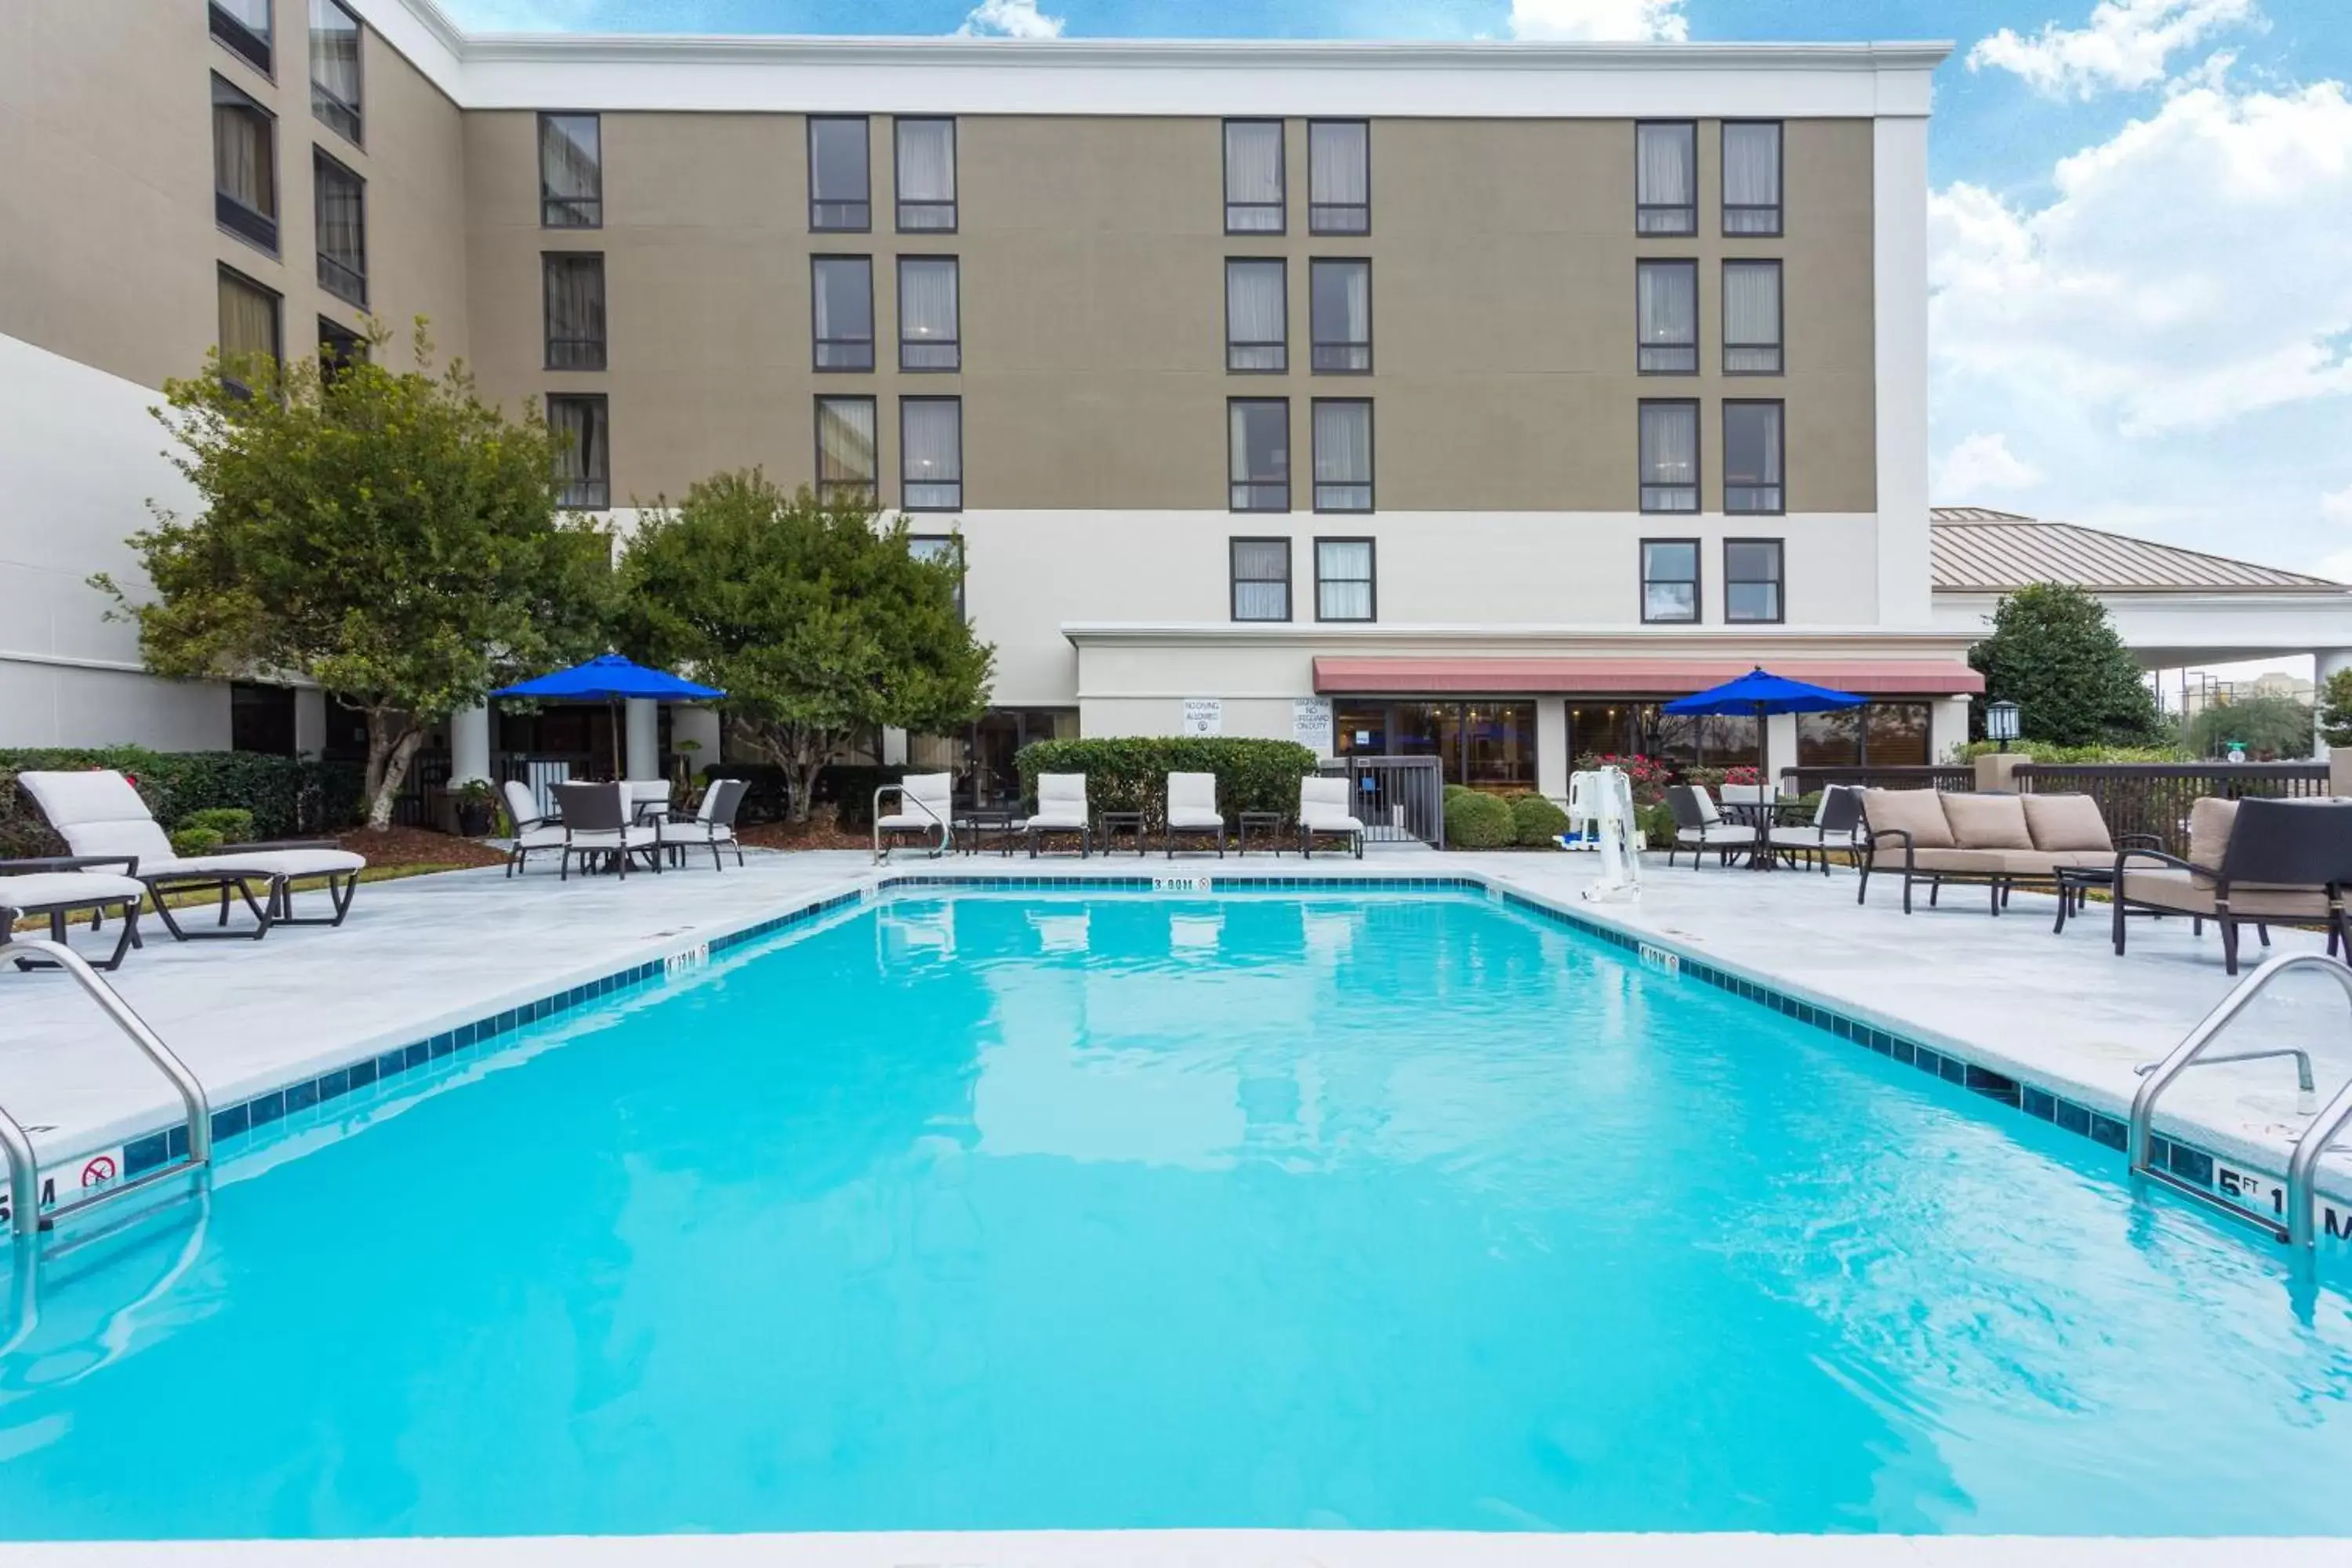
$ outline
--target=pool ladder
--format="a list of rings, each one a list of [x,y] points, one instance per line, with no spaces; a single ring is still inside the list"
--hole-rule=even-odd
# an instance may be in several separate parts
[[[2273,957],[2248,975],[2161,1061],[2137,1068],[2145,1079],[2135,1095],[2130,1113],[2127,1151],[2132,1173],[2150,1178],[2233,1217],[2259,1225],[2295,1249],[2313,1247],[2316,1165],[2352,1118],[2352,1080],[2343,1085],[2296,1140],[2288,1165],[2283,1224],[2251,1214],[2149,1163],[2153,1116],[2158,1097],[2189,1067],[2289,1057],[2296,1060],[2300,1090],[2307,1097],[2315,1090],[2308,1053],[2293,1047],[2210,1056],[2205,1051],[2263,991],[2283,975],[2302,969],[2326,973],[2338,984],[2352,1005],[2352,969],[2330,956],[2304,952]]]
[[[168,1179],[206,1168],[211,1160],[212,1127],[208,1099],[199,1080],[109,984],[68,946],[52,941],[19,939],[0,946],[0,969],[7,960],[39,957],[65,971],[132,1043],[172,1081],[186,1110],[186,1154],[136,1177],[91,1190],[43,1214],[39,1203],[39,1169],[28,1133],[12,1115],[0,1107],[0,1152],[5,1152],[10,1205],[9,1230],[21,1242],[27,1242],[62,1219],[125,1196]]]

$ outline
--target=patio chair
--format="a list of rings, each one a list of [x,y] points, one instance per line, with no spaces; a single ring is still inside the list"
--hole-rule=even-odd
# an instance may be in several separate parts
[[[507,862],[506,875],[510,878],[517,870],[525,868],[530,853],[551,850],[561,851],[565,840],[561,818],[539,815],[537,802],[530,787],[520,781],[509,781],[502,785],[502,795],[514,829]]]
[[[1666,792],[1667,804],[1675,820],[1676,833],[1668,848],[1668,866],[1672,868],[1676,853],[1687,848],[1693,855],[1693,868],[1697,866],[1704,852],[1717,852],[1720,865],[1727,865],[1734,854],[1755,851],[1759,837],[1755,826],[1726,822],[1705,790],[1692,785],[1672,785]]]
[[[625,780],[624,785],[629,802],[630,820],[633,824],[655,825],[671,816],[672,784],[668,779],[646,780]]]
[[[566,880],[572,858],[579,857],[585,873],[593,863],[610,864],[625,880],[630,858],[641,856],[655,873],[660,870],[660,845],[656,827],[628,821],[625,786],[618,784],[567,783],[553,786],[561,806],[564,838],[560,856],[560,877]]]
[[[1091,847],[1091,821],[1087,800],[1087,775],[1082,773],[1040,773],[1037,778],[1038,809],[1022,825],[1032,858],[1037,857],[1041,836],[1050,833],[1076,833],[1079,836],[1081,858],[1088,857]]]
[[[885,784],[877,789],[873,797],[874,823],[873,856],[877,863],[887,859],[890,849],[886,841],[893,835],[935,836],[936,841],[927,853],[935,859],[952,845],[952,774],[944,773],[907,775],[896,784]],[[883,796],[894,794],[898,796],[898,810],[886,815],[881,810]]]
[[[1172,859],[1178,837],[1213,837],[1218,857],[1224,858],[1227,825],[1216,801],[1216,776],[1210,773],[1171,773],[1167,777],[1165,845],[1168,858]]]
[[[177,941],[220,938],[262,939],[274,925],[341,925],[367,859],[330,841],[289,841],[226,846],[198,857],[180,857],[132,784],[120,772],[97,770],[83,772],[25,772],[16,778],[76,858],[137,861],[131,876],[145,886],[167,931]],[[178,924],[168,905],[167,895],[192,890],[216,891],[219,901],[218,931],[190,931]],[[297,880],[324,879],[333,911],[331,916],[297,918],[292,913],[293,883]],[[251,931],[226,930],[232,893],[242,900],[257,923]],[[256,903],[252,889],[257,882],[266,889],[263,902]]]
[[[1818,863],[1824,877],[1829,875],[1832,851],[1852,851],[1859,860],[1858,833],[1862,823],[1862,795],[1853,786],[1832,785],[1824,788],[1811,825],[1771,827],[1769,839],[1773,847],[1785,853],[1807,857]]]
[[[1345,776],[1302,776],[1297,826],[1301,858],[1311,858],[1311,845],[1316,837],[1339,837],[1348,840],[1355,857],[1360,860],[1364,852],[1365,825],[1350,812],[1349,782]]]
[[[2189,856],[2184,859],[2154,849],[2124,847],[2116,857],[2113,895],[2113,945],[2118,956],[2126,952],[2126,914],[2133,910],[2188,914],[2198,931],[2209,918],[2221,927],[2226,974],[2238,971],[2239,927],[2252,922],[2267,946],[2269,922],[2323,926],[2327,931],[2327,952],[2352,958],[2352,936],[2347,927],[2346,887],[2352,884],[2352,803],[2331,800],[2221,799],[2203,796],[2193,803],[2189,821]]]
[[[47,915],[50,940],[62,945],[68,942],[67,925],[69,916],[88,910],[92,932],[100,930],[103,913],[118,907],[121,928],[110,958],[90,965],[104,972],[118,969],[131,948],[142,945],[137,928],[138,914],[147,889],[135,879],[137,858],[126,856],[45,858],[0,861],[0,949],[9,945],[15,922],[22,917]],[[47,961],[19,956],[16,961],[19,969],[50,966]],[[119,874],[100,870],[107,867],[121,868]]]
[[[674,814],[656,825],[657,837],[674,865],[683,866],[688,847],[708,845],[712,855],[715,870],[724,869],[720,856],[721,846],[734,847],[740,868],[743,863],[742,850],[733,830],[734,821],[749,781],[724,778],[709,784],[697,812],[690,815]]]

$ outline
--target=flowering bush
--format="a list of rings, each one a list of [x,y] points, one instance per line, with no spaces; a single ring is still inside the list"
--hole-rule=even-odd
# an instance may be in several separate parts
[[[1575,772],[1593,772],[1604,767],[1614,767],[1627,774],[1635,803],[1641,806],[1663,802],[1666,788],[1672,781],[1670,765],[1664,761],[1640,754],[1612,753],[1584,753],[1576,760]]]

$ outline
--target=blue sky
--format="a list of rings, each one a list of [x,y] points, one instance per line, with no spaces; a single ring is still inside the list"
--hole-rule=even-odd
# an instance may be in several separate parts
[[[2352,0],[441,0],[469,28],[938,35],[964,30],[1085,37],[1655,37],[1703,40],[1947,38],[1958,47],[1939,74],[1932,145],[1933,430],[1937,499],[2063,517],[2352,579]]]

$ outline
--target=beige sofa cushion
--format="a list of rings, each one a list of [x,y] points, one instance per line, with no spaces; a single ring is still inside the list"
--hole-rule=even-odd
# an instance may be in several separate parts
[[[2021,798],[2034,848],[2048,851],[2097,851],[2112,856],[2116,846],[2094,797],[2082,794],[2026,795]]]
[[[2237,800],[2201,796],[2193,802],[2189,816],[2188,860],[2203,870],[2215,873],[2221,871],[2238,807]],[[2210,883],[2210,878],[2200,879]]]
[[[1874,788],[1864,791],[1864,819],[1871,832],[1901,831],[1909,833],[1916,848],[1953,848],[1957,844],[1946,817],[1939,792],[1933,790],[1895,791]]]
[[[1970,849],[2030,850],[2034,847],[2021,795],[1955,793],[1945,795],[1942,801],[1944,814],[1959,847]]]
[[[1909,864],[1919,873],[1936,872],[1989,874],[2004,871],[2006,854],[2000,851],[1947,848],[1914,849]],[[1878,846],[1871,861],[1874,869],[1900,871],[1906,864],[1903,847],[1897,843]]]
[[[2124,878],[2125,899],[2188,913],[2212,914],[2218,900],[2212,881],[2175,867],[2133,869],[2127,865]],[[2256,886],[2233,889],[2230,901],[2232,915],[2242,918],[2325,920],[2328,915],[2328,901],[2323,890],[2266,889]]]

